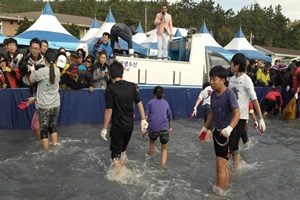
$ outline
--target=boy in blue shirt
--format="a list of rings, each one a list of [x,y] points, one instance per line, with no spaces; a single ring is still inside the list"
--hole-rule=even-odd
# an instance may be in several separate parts
[[[229,183],[228,160],[234,145],[236,136],[236,130],[234,129],[238,122],[240,114],[238,103],[235,96],[234,92],[230,89],[225,86],[225,82],[227,77],[226,69],[221,66],[214,66],[210,71],[210,81],[213,91],[211,94],[211,110],[201,132],[206,132],[213,121],[214,121],[215,128],[213,132],[214,147],[217,160],[216,164],[217,178],[216,185],[219,190],[223,191]]]

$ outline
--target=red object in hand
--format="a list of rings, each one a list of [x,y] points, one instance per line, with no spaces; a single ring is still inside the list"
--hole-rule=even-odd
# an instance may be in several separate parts
[[[168,131],[170,133],[173,131],[171,127]]]
[[[149,131],[149,129],[147,129],[147,131],[142,132],[142,137],[146,137],[144,136],[147,135]]]
[[[22,110],[24,110],[27,106],[27,102],[19,102],[21,103],[17,106]]]
[[[204,131],[200,133],[198,137],[200,140],[205,140],[205,137],[207,132]]]

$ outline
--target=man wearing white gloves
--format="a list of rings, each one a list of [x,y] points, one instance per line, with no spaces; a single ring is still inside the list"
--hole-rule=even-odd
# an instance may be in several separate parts
[[[208,115],[208,117],[200,133],[204,132],[204,135],[208,128],[212,123],[214,121],[215,128],[213,132],[214,147],[216,156],[217,181],[216,185],[219,189],[224,190],[229,184],[228,161],[230,157],[233,146],[234,147],[236,135],[236,130],[233,128],[237,125],[240,115],[239,106],[234,93],[224,85],[227,77],[227,73],[226,69],[221,66],[216,66],[211,69],[209,73],[211,86],[213,90],[211,94],[211,109]]]
[[[266,128],[266,127],[261,110],[256,94],[253,83],[250,77],[245,73],[246,67],[246,59],[244,55],[240,53],[236,53],[233,57],[231,61],[231,72],[236,74],[230,78],[229,85],[228,87],[233,90],[236,96],[240,109],[240,118],[238,123],[236,127],[237,133],[234,147],[232,152],[234,164],[234,169],[237,170],[240,162],[239,139],[240,141],[241,136],[245,130],[246,122],[249,118],[249,102],[251,98],[259,118],[259,123],[258,127],[262,134]]]
[[[112,118],[111,127],[109,132],[111,140],[110,146],[111,154],[111,158],[117,175],[121,172],[121,168],[125,165],[126,161],[126,149],[131,137],[133,131],[134,125],[134,120],[133,116],[134,110],[132,106],[134,102],[138,107],[140,115],[141,121],[141,132],[147,132],[148,124],[145,119],[145,115],[143,105],[141,100],[137,92],[135,83],[128,82],[122,79],[123,75],[124,68],[122,64],[118,61],[114,61],[110,66],[109,71],[110,76],[112,80],[112,83],[108,85],[105,91],[105,97],[106,107],[105,111],[104,118],[103,128],[101,132],[101,138],[107,142],[107,131],[109,124],[111,118]]]

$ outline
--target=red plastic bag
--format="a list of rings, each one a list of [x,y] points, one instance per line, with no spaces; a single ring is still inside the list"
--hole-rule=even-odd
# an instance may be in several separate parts
[[[31,123],[31,129],[34,130],[40,130],[39,117],[39,113],[37,109],[34,113]]]

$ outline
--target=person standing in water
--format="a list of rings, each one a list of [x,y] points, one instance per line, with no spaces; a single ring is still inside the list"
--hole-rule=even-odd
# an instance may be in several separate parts
[[[106,135],[110,120],[112,117],[111,127],[109,132],[111,141],[110,142],[111,157],[116,174],[117,175],[121,172],[121,168],[126,164],[126,150],[130,140],[133,131],[134,125],[133,112],[134,114],[133,103],[137,105],[140,115],[141,121],[141,126],[142,132],[146,131],[148,127],[148,123],[146,122],[143,105],[141,100],[136,89],[136,84],[123,80],[123,76],[124,68],[122,64],[118,61],[114,61],[109,68],[109,73],[112,80],[112,83],[108,85],[105,91],[105,97],[106,107],[104,115],[104,119],[103,128],[101,132],[101,138],[106,141],[107,141]]]
[[[149,136],[150,140],[149,144],[150,156],[154,156],[155,154],[155,142],[159,136],[160,139],[161,145],[161,162],[162,166],[165,166],[167,161],[167,144],[169,140],[169,133],[172,132],[172,114],[171,110],[167,101],[163,99],[164,93],[164,89],[160,86],[156,86],[153,91],[154,98],[147,103],[145,111],[147,122],[148,120],[149,126]]]
[[[240,115],[239,106],[237,100],[233,91],[225,86],[227,75],[226,69],[221,66],[216,66],[211,69],[209,73],[211,86],[213,90],[211,94],[211,110],[201,132],[207,132],[208,128],[214,120],[215,128],[213,132],[214,146],[216,157],[216,165],[217,179],[216,183],[217,189],[223,191],[229,184],[229,180],[228,161],[235,143],[236,135],[237,133],[235,128],[239,120]]]
[[[31,71],[29,79],[30,84],[38,83],[37,92],[37,102],[39,106],[39,114],[40,132],[40,136],[43,150],[49,149],[49,144],[48,133],[50,133],[53,146],[57,144],[57,131],[56,122],[59,114],[60,106],[59,82],[60,80],[60,72],[58,68],[53,66],[55,62],[57,56],[55,50],[49,48],[45,53],[44,57],[45,67],[39,69],[36,72],[34,66],[31,66]]]

